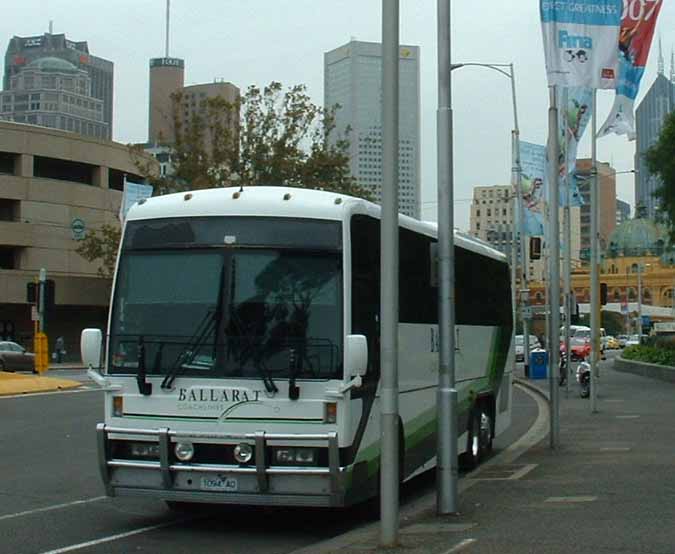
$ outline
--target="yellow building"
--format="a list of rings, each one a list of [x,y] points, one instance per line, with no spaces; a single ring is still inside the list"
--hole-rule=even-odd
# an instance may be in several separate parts
[[[634,313],[637,309],[639,289],[642,288],[642,305],[669,308],[668,312],[661,310],[662,314],[655,316],[656,320],[669,318],[673,305],[673,292],[675,288],[675,252],[669,244],[667,228],[647,219],[637,218],[623,223],[610,235],[608,248],[603,254],[601,269],[600,282],[607,284],[608,293],[607,298],[608,306],[620,311],[621,303],[628,307],[629,312]],[[590,303],[590,270],[585,268],[572,273],[572,289],[578,303]],[[545,301],[545,282],[531,282],[530,287],[530,302],[534,305],[543,305]]]

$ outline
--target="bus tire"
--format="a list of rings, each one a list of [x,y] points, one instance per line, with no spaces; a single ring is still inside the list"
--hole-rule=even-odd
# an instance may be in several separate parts
[[[494,425],[490,410],[486,407],[485,403],[480,406],[480,418],[479,455],[479,460],[482,461],[492,453],[493,447]]]
[[[194,506],[192,503],[187,502],[175,501],[170,501],[168,500],[164,502],[169,510],[175,513],[185,513],[191,511]]]
[[[481,420],[479,406],[475,405],[470,413],[467,430],[467,444],[466,451],[460,455],[459,459],[461,468],[468,471],[475,469],[479,465],[481,452],[479,440],[480,440],[480,422]]]

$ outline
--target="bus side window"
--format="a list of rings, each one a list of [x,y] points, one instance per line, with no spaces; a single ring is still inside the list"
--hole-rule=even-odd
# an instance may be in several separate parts
[[[380,227],[379,220],[361,215],[355,215],[351,222],[352,284],[352,334],[365,334],[368,344],[368,372],[372,379],[379,376],[380,368],[379,320],[380,296],[379,276],[380,272]]]

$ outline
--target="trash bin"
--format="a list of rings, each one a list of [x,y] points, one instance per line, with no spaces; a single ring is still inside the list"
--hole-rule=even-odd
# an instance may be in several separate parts
[[[532,351],[530,354],[530,360],[529,375],[530,379],[547,379],[548,355],[547,351],[538,349]]]

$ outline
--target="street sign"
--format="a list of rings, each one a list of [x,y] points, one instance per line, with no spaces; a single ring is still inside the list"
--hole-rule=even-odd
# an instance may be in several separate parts
[[[79,218],[75,218],[71,223],[72,236],[74,240],[83,240],[85,237],[85,233],[86,229],[85,222]]]
[[[34,305],[32,306],[31,307],[31,319],[33,322],[38,321],[39,321],[39,315],[37,307]]]
[[[521,314],[523,319],[532,319],[532,307],[530,306],[523,306],[521,309]]]

